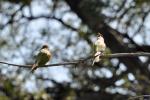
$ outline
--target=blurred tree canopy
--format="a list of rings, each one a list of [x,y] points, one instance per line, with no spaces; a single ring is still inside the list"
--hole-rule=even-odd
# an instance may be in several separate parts
[[[93,44],[96,39],[96,36],[98,32],[102,33],[105,39],[108,53],[137,52],[141,51],[144,52],[150,52],[150,5],[150,0],[0,0],[0,61],[2,61],[25,65],[34,63],[35,56],[43,43],[48,43],[52,52],[53,56],[50,63],[56,63],[77,60],[81,58],[85,58],[92,54],[93,54]],[[125,100],[132,96],[144,95],[150,93],[150,57],[126,57],[122,58],[104,59],[93,67],[91,66],[92,60],[82,64],[76,65],[76,69],[72,64],[68,67],[66,66],[43,68],[38,69],[33,75],[29,74],[29,70],[22,68],[0,64],[0,100],[77,100]]]

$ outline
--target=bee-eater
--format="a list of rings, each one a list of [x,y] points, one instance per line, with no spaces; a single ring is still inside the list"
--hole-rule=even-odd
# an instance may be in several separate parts
[[[94,56],[96,57],[94,58],[92,66],[93,66],[95,62],[99,62],[101,60],[100,57],[104,52],[106,48],[106,43],[105,45],[104,39],[102,35],[103,34],[98,33],[97,39],[94,45],[95,45],[95,50],[96,52]]]
[[[46,44],[44,45],[43,45],[38,54],[36,58],[35,65],[34,63],[31,70],[32,74],[34,71],[34,69],[35,71],[38,67],[43,66],[51,59],[51,53],[49,49],[47,44]]]

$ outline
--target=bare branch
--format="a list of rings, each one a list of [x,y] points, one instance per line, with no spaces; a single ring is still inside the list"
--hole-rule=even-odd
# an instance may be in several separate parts
[[[79,62],[62,62],[64,63],[51,64],[42,66],[40,67],[45,67],[56,66],[69,65],[74,65],[78,63]],[[26,65],[14,64],[2,61],[0,61],[1,64],[7,64],[8,65],[22,67],[27,68],[31,68],[33,66],[31,65]]]
[[[54,16],[47,15],[35,16],[30,16],[30,17],[23,15],[23,18],[25,18],[30,21],[30,20],[34,20],[42,18],[51,19],[53,19],[59,22],[66,27],[67,27],[73,30],[73,31],[77,31],[78,29],[73,27],[70,25],[66,23],[61,19]]]
[[[128,57],[143,56],[149,56],[150,58],[150,53],[146,52],[139,52],[135,53],[121,53],[109,54],[105,54],[100,57],[105,58],[115,58],[124,57]],[[90,56],[88,57],[83,59],[75,60],[77,61],[64,62],[60,63],[52,64],[41,66],[42,67],[48,67],[57,66],[72,65],[77,65],[86,61],[90,59],[92,59],[96,57],[94,56]],[[14,66],[22,67],[26,68],[30,68],[33,66],[31,65],[26,65],[14,64],[3,61],[0,61],[1,64],[4,64]]]
[[[129,57],[142,56],[150,56],[150,53],[148,52],[139,52],[135,53],[122,53],[108,54],[104,55],[103,57],[115,58],[124,57]]]
[[[24,65],[14,64],[2,61],[0,61],[1,64],[3,64],[15,66],[27,68],[33,66],[31,65]]]

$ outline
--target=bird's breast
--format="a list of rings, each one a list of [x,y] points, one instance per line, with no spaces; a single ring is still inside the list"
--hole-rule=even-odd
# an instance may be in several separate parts
[[[39,66],[43,66],[44,65],[50,60],[51,56],[51,54],[49,50],[42,49],[40,52],[39,57],[38,55],[38,60],[37,61]]]
[[[49,50],[43,49],[42,48],[41,53],[44,55],[50,56],[51,54]]]

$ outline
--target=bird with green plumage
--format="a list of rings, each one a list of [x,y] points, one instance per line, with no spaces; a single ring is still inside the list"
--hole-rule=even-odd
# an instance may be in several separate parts
[[[43,66],[51,59],[51,53],[47,44],[44,44],[40,50],[36,58],[35,63],[35,65],[34,63],[31,69],[32,74],[38,67],[42,67]]]

